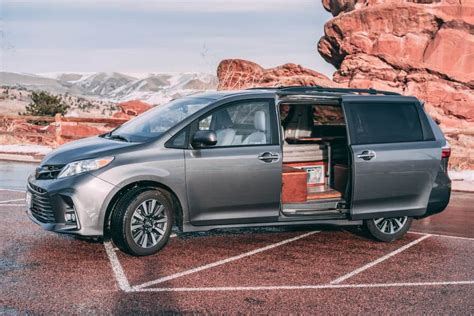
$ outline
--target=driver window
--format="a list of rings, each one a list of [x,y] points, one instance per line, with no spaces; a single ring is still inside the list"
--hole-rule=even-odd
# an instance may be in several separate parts
[[[270,109],[272,109],[272,102],[266,100],[264,101],[246,101],[233,104],[229,106],[225,106],[215,111],[210,115],[200,120],[198,126],[200,130],[212,130],[216,133],[217,139],[217,144],[212,147],[234,146],[257,145],[262,145],[273,144],[277,137],[274,135],[274,124]]]

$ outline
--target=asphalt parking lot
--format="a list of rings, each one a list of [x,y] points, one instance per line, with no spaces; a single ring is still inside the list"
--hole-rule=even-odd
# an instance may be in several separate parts
[[[0,190],[0,314],[91,313],[150,313],[169,312],[212,313],[347,313],[356,314],[379,313],[389,314],[412,313],[473,314],[474,307],[474,194],[454,193],[449,207],[444,213],[415,223],[411,232],[401,240],[388,244],[372,241],[356,228],[350,230],[327,227],[305,227],[298,229],[271,228],[181,235],[174,236],[166,248],[157,255],[141,258],[130,257],[120,252],[109,242],[101,243],[43,231],[28,219],[24,211],[24,191]]]

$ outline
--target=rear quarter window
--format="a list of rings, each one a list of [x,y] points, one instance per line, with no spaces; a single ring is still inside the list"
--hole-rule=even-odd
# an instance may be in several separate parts
[[[356,103],[347,105],[350,113],[350,123],[351,139],[353,144],[373,144],[388,143],[409,142],[424,141],[422,125],[416,105],[411,103]]]

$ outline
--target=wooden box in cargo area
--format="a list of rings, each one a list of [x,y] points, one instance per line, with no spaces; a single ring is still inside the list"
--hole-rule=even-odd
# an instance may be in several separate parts
[[[283,162],[286,163],[298,162],[319,161],[327,161],[327,146],[320,144],[285,144],[283,147]]]
[[[286,166],[283,166],[282,183],[283,186],[282,191],[282,203],[291,203],[306,202],[307,194],[307,184],[306,186],[307,178],[307,172],[304,170],[290,167]]]

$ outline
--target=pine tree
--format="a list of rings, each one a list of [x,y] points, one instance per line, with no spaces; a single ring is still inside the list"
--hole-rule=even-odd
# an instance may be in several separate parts
[[[33,102],[26,106],[26,113],[19,113],[22,115],[45,116],[54,116],[58,113],[64,116],[69,108],[69,105],[63,103],[60,97],[50,94],[44,91],[38,92],[32,92],[31,97],[32,101]]]

